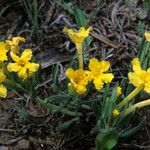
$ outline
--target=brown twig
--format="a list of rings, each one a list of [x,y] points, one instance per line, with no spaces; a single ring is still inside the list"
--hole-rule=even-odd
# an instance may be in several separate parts
[[[120,46],[118,43],[115,43],[106,38],[105,37],[94,32],[90,32],[90,35],[95,38],[108,45],[114,48],[118,49]]]

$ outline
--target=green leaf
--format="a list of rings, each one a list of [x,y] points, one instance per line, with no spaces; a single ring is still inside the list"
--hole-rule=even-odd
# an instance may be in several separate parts
[[[88,26],[84,13],[79,7],[75,7],[74,11],[75,19],[77,23],[80,27],[85,27],[86,28]]]
[[[65,122],[58,125],[58,128],[62,131],[66,130],[68,128],[75,122],[79,120],[79,118],[73,118],[73,119],[66,121]]]
[[[96,142],[95,140],[96,144],[96,150],[110,150],[117,144],[118,138],[118,133],[115,131],[111,131],[107,133],[99,133],[96,138]]]
[[[145,30],[145,26],[144,22],[140,21],[139,20],[137,27],[138,34],[142,36],[144,34]]]
[[[149,2],[148,0],[144,2],[143,5],[144,9],[149,10],[150,10],[150,0]]]
[[[106,119],[108,116],[108,123],[110,120],[112,115],[112,111],[114,107],[113,107],[115,103],[116,97],[116,93],[118,85],[116,84],[112,90],[112,92],[111,97],[105,100],[104,101],[102,108],[102,117],[103,115]]]
[[[27,120],[29,116],[27,110],[23,107],[17,107],[17,115],[19,118],[19,120],[23,121]]]
[[[58,81],[59,75],[59,71],[60,73],[59,68],[60,70],[59,64],[57,64],[53,66],[52,71],[52,84],[51,85],[54,90],[58,90],[59,86],[59,79]]]
[[[111,101],[115,101],[116,99],[116,95],[118,84],[116,84],[112,90],[112,94],[110,98]]]
[[[84,41],[82,47],[83,45],[83,49],[87,47],[89,44],[90,46],[90,42],[91,43],[93,39],[91,37],[87,37]]]
[[[141,64],[143,69],[147,69],[147,68],[149,64],[145,64],[146,61],[150,60],[150,55],[149,57],[150,49],[149,51],[150,47],[148,46],[150,46],[149,42],[145,41],[142,43],[142,45],[139,50],[138,56],[140,59]]]
[[[60,102],[58,103],[63,102],[69,101],[71,97],[70,96],[66,94],[67,95],[63,94],[57,94],[59,95],[54,95],[47,98],[45,100],[49,102]]]
[[[106,145],[107,149],[111,150],[117,143],[118,142],[114,139],[109,140],[107,143],[107,147]]]
[[[67,10],[70,14],[74,15],[74,13],[73,8],[72,10],[73,4],[71,2],[67,3],[63,2],[63,3],[59,1],[57,3],[57,8],[61,8],[65,10],[66,12]]]

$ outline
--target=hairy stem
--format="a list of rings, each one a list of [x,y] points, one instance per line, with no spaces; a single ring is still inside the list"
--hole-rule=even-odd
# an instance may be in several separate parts
[[[77,52],[79,56],[79,68],[82,69],[83,69],[83,57],[82,44],[76,44]]]

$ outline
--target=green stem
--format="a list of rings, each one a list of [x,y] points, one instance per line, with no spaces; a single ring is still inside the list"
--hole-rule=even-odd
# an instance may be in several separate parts
[[[42,105],[49,108],[51,110],[59,110],[59,112],[60,112],[67,115],[75,117],[79,117],[83,116],[83,114],[79,112],[73,112],[59,106],[49,103],[47,102],[49,101],[42,100],[39,98],[37,98],[36,101]]]
[[[83,69],[83,55],[82,48],[82,44],[76,44],[77,52],[79,56],[79,68],[82,69]]]
[[[127,115],[132,112],[136,110],[138,108],[142,108],[142,107],[150,105],[150,99],[146,100],[145,100],[136,104],[132,106],[127,109],[126,108],[125,115]]]
[[[132,99],[144,88],[144,85],[142,85],[138,87],[133,91],[122,101],[118,104],[118,107],[122,108],[120,107],[122,107]]]

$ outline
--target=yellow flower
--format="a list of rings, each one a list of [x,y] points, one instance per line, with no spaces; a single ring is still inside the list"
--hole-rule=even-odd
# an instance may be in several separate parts
[[[5,98],[6,98],[7,94],[7,90],[6,87],[4,87],[1,83],[0,86],[0,97]]]
[[[83,94],[87,91],[86,86],[88,84],[88,80],[87,75],[86,75],[84,70],[80,69],[76,70],[74,70],[71,68],[70,68],[66,70],[66,76],[69,78],[71,85],[69,83],[69,86],[73,86],[70,88],[74,88],[77,93],[79,94]]]
[[[63,31],[67,33],[71,40],[76,44],[82,44],[84,40],[84,39],[88,37],[89,33],[92,29],[92,27],[89,27],[87,30],[83,27],[80,28],[78,32],[76,32],[72,29],[67,29],[65,26]]]
[[[6,43],[4,42],[0,42],[0,61],[3,62],[8,60],[7,55],[8,50],[6,48]]]
[[[89,27],[87,30],[83,27],[80,28],[79,31],[76,32],[72,29],[67,29],[65,26],[63,31],[67,33],[71,40],[75,43],[76,47],[79,57],[79,68],[82,69],[83,69],[83,57],[82,48],[82,44],[85,38],[87,38],[89,35],[89,33],[92,29],[92,27]]]
[[[26,39],[22,37],[13,37],[12,40],[6,40],[7,47],[8,49],[13,51],[14,53],[18,53],[19,51],[19,47],[20,49],[19,44],[21,42],[26,42]]]
[[[122,89],[123,88],[119,87],[118,86],[116,94],[118,98],[122,93]]]
[[[11,58],[16,62],[14,63],[9,63],[7,67],[8,71],[11,72],[18,72],[18,76],[24,80],[29,77],[35,72],[39,69],[39,64],[35,63],[31,63],[28,61],[30,61],[32,56],[32,52],[31,49],[26,49],[22,54],[20,57],[15,54],[12,52],[10,52]]]
[[[112,112],[114,117],[118,117],[120,114],[120,112],[116,109],[115,108]]]
[[[146,70],[148,71],[142,70],[142,69],[140,65],[140,62],[138,58],[134,58],[132,62],[133,70],[135,72],[129,72],[128,75],[130,82],[131,83],[136,87],[142,86],[142,85],[144,86],[144,90],[148,93],[150,93],[150,68],[148,69]]]
[[[0,83],[1,83],[5,81],[6,77],[3,70],[4,69],[0,69]]]
[[[102,88],[104,83],[106,83],[111,82],[114,77],[115,76],[111,73],[106,73],[104,72],[108,71],[109,67],[110,67],[110,63],[108,61],[104,61],[104,60],[99,62],[96,58],[91,58],[93,59],[90,59],[89,67],[90,71],[86,71],[86,73],[88,76],[89,81],[93,81],[94,84],[96,89],[99,90]]]
[[[4,85],[2,84],[1,83],[5,81],[6,77],[4,73],[4,70],[2,69],[0,69],[0,93],[0,97],[5,98],[7,95],[7,91],[6,87],[2,86]]]
[[[150,42],[150,32],[145,32],[145,34],[144,35],[147,41]]]

